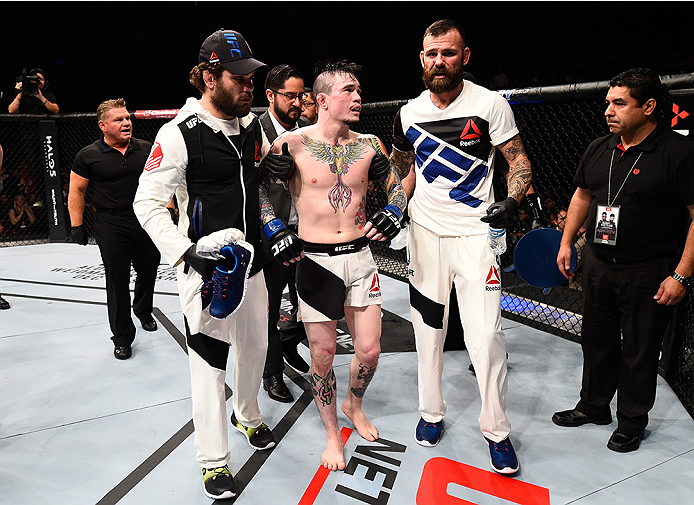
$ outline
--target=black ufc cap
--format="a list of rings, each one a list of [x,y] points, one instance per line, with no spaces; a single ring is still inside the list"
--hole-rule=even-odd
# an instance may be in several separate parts
[[[240,33],[232,30],[221,29],[216,31],[205,40],[200,48],[199,57],[199,63],[205,62],[212,63],[219,63],[226,69],[235,74],[246,75],[262,67],[267,65],[253,58],[252,52],[248,44]]]

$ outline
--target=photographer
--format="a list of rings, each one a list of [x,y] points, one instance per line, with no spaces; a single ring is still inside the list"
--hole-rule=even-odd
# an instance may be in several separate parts
[[[45,91],[48,84],[46,74],[41,68],[34,68],[28,74],[24,72],[17,80],[15,88],[17,94],[15,98],[8,107],[9,114],[54,114],[59,112],[59,108],[54,95],[50,92]]]

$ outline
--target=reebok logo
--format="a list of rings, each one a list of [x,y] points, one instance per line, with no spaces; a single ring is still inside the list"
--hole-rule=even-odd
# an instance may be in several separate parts
[[[501,291],[501,282],[498,270],[495,266],[492,265],[489,270],[485,283],[485,291]]]
[[[472,119],[469,119],[466,124],[461,134],[460,139],[464,141],[467,140],[473,140],[481,138],[481,133],[479,129]]]
[[[369,295],[368,293],[369,298],[377,298],[381,297],[380,282],[378,275],[379,274],[374,274],[372,280],[371,286],[369,289]]]
[[[163,155],[162,150],[160,145],[157,141],[153,147],[153,149],[150,154],[145,164],[144,169],[146,171],[150,171],[154,169],[159,167],[163,159]]]

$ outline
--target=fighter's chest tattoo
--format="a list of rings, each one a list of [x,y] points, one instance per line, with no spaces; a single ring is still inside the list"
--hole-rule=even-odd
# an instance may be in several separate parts
[[[334,187],[328,193],[328,199],[330,204],[334,209],[336,213],[341,205],[343,214],[352,201],[352,190],[343,182],[343,176],[348,173],[350,168],[356,161],[361,159],[367,148],[367,143],[361,140],[348,143],[344,145],[337,143],[331,145],[325,142],[313,139],[303,134],[302,137],[302,142],[312,157],[323,163],[327,163],[332,173],[337,174],[337,181]]]

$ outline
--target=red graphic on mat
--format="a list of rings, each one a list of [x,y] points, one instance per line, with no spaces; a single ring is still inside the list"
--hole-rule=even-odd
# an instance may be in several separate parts
[[[445,458],[438,457],[428,460],[424,467],[417,492],[416,499],[416,505],[460,505],[473,503],[450,494],[449,491],[456,486],[466,488],[507,501],[521,505],[550,505],[549,489],[500,475]]]

